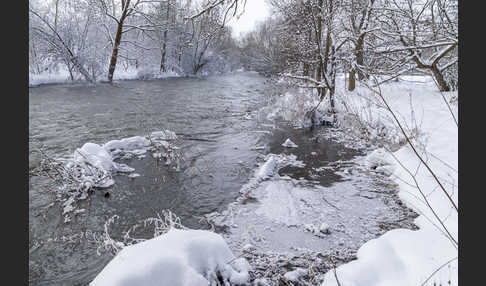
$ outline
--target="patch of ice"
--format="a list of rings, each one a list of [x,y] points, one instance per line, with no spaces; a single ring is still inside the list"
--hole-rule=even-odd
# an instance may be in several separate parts
[[[292,154],[288,155],[278,154],[280,155],[272,154],[268,154],[265,158],[265,162],[259,167],[254,176],[256,180],[263,180],[268,178],[272,176],[278,172],[278,170],[286,166],[304,167],[306,165],[302,161],[296,160],[296,156]]]
[[[255,147],[251,147],[250,150],[264,150],[265,148],[265,146],[253,146]]]
[[[261,205],[254,211],[258,215],[262,215],[275,222],[284,224],[288,226],[299,226],[302,222],[300,214],[301,209],[298,204],[295,203],[294,193],[294,188],[293,184],[283,181],[278,181],[268,184],[264,190],[264,197],[260,199]]]

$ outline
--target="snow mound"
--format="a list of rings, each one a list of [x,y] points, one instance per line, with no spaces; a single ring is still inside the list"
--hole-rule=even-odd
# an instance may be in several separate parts
[[[103,145],[103,148],[108,151],[111,152],[118,149],[127,152],[131,152],[136,150],[140,150],[150,146],[150,142],[147,138],[140,136],[135,136],[133,137],[125,138],[118,140],[113,140],[108,142]]]
[[[101,146],[97,144],[88,142],[84,144],[81,148],[76,149],[74,153],[74,161],[81,163],[86,163],[93,166],[97,168],[102,172],[110,173],[113,172],[125,172],[129,173],[134,171],[134,169],[124,164],[119,164],[114,162],[112,156],[106,149]]]
[[[366,165],[371,168],[375,168],[380,166],[389,165],[393,163],[393,162],[390,155],[383,148],[379,148],[370,153],[366,158]]]
[[[74,153],[74,160],[77,162],[84,162],[103,170],[110,171],[116,169],[113,160],[112,156],[104,149],[100,145],[93,143],[88,142],[84,144],[81,148],[76,149]]]
[[[118,254],[97,276],[90,284],[90,286],[126,286],[130,285],[159,286],[197,286],[218,285],[218,276],[221,276],[225,284],[240,285],[248,283],[250,266],[244,258],[236,259],[226,243],[220,235],[205,230],[185,230],[171,229],[167,233],[143,242],[123,248]]]
[[[299,146],[293,142],[288,138],[282,145],[283,147],[292,148],[296,148]]]
[[[306,269],[300,268],[296,268],[295,270],[285,273],[284,276],[287,280],[294,282],[299,282],[300,278],[308,274],[308,272]]]
[[[389,175],[393,174],[394,170],[395,170],[394,166],[394,162],[392,157],[384,148],[380,148],[375,150],[368,155],[365,159],[365,166],[368,168],[384,174]]]

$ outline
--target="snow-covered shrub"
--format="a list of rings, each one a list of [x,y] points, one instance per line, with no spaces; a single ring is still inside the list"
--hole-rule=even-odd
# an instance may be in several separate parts
[[[148,151],[152,151],[152,156],[158,160],[163,160],[167,166],[171,166],[178,172],[182,156],[178,147],[174,143],[169,142],[177,139],[176,134],[169,130],[153,132],[146,137],[142,136],[137,136],[116,140],[112,140],[103,145],[99,145],[91,142],[86,143],[80,148],[76,149],[72,156],[65,158],[53,158],[45,153],[43,150],[37,150],[41,156],[40,164],[35,168],[31,170],[31,174],[36,175],[45,176],[53,180],[54,184],[58,187],[57,192],[63,203],[64,210],[65,222],[71,221],[68,214],[76,209],[73,204],[77,201],[88,198],[88,192],[109,187],[115,183],[113,176],[115,174],[131,173],[136,170],[125,164],[114,162],[119,159],[143,158]]]
[[[213,285],[248,285],[250,265],[244,258],[236,258],[233,254],[224,240],[220,235],[206,230],[193,230],[184,228],[176,216],[169,211],[164,211],[161,216],[145,220],[140,224],[133,227],[124,235],[124,242],[117,241],[111,238],[108,232],[108,226],[113,222],[115,218],[110,219],[105,226],[105,235],[101,246],[106,249],[115,251],[116,255],[105,267],[89,285],[93,286],[100,285],[106,286],[139,285],[169,286],[178,285],[182,286]],[[130,233],[140,226],[149,224],[154,225],[154,239],[134,239],[130,237]]]

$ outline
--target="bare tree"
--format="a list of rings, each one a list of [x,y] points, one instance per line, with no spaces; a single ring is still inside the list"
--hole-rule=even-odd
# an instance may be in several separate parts
[[[83,58],[79,57],[78,54],[82,49],[82,45],[78,46],[78,41],[84,41],[86,37],[86,33],[78,34],[82,38],[74,40],[72,30],[68,27],[63,31],[59,31],[59,28],[56,28],[54,23],[50,22],[48,15],[43,16],[30,4],[29,9],[30,15],[34,16],[30,23],[32,33],[37,35],[41,39],[45,41],[49,45],[56,56],[62,59],[62,60],[67,66],[70,71],[75,70],[81,74],[87,81],[92,82],[94,81],[93,77],[87,71],[83,64]],[[83,30],[87,30],[90,22],[86,20]],[[59,16],[55,13],[55,20]],[[56,3],[56,12],[57,10],[57,2]],[[71,72],[71,79],[73,76]]]
[[[385,1],[381,15],[381,32],[389,41],[384,42],[388,45],[377,53],[391,55],[395,57],[391,66],[396,70],[401,70],[412,63],[414,68],[428,72],[438,84],[440,91],[448,91],[452,88],[445,78],[445,71],[457,64],[457,49],[458,41],[457,16],[453,11],[457,11],[457,2],[442,0],[408,0],[404,1]]]

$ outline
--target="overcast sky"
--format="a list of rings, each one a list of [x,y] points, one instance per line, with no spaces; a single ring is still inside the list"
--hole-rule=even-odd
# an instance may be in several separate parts
[[[242,33],[248,32],[252,30],[255,26],[257,22],[262,20],[269,16],[269,9],[268,5],[265,0],[248,0],[245,7],[245,11],[239,19],[233,18],[229,23],[233,30],[233,36],[238,37]]]

